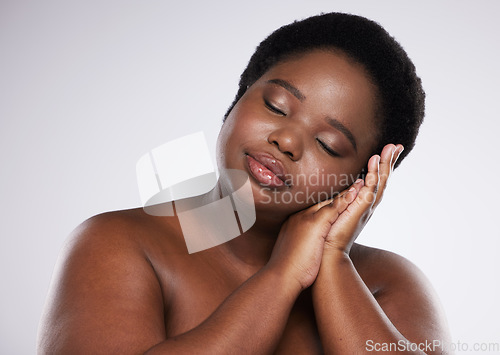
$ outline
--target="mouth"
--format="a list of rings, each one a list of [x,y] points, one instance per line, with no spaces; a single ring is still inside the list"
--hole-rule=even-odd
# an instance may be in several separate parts
[[[285,169],[282,163],[272,155],[265,153],[257,153],[255,154],[245,154],[248,168],[252,176],[262,185],[266,187],[277,188],[286,186],[289,187],[285,179],[286,175]]]

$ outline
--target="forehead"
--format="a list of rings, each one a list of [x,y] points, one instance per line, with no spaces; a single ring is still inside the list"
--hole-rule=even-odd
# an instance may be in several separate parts
[[[353,131],[354,135],[369,145],[371,150],[375,148],[378,129],[376,121],[377,103],[377,89],[372,83],[367,73],[362,65],[355,62],[342,52],[329,50],[316,50],[291,57],[278,63],[268,70],[258,81],[262,84],[274,79],[281,79],[287,81],[300,91],[305,97],[303,104],[311,114],[315,114],[321,117],[328,116],[339,120]]]

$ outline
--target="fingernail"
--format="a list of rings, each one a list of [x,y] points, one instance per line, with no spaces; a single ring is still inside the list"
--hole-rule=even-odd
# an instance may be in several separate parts
[[[403,148],[405,147],[401,146],[398,148],[397,154],[397,158],[396,156],[397,160],[403,151],[405,149]]]
[[[357,190],[353,187],[352,187],[347,191],[349,192],[346,196],[346,202],[350,204],[351,203],[354,201],[357,195],[358,194],[352,193],[356,191]]]
[[[358,184],[362,182],[364,180],[359,178],[354,182],[354,184]]]

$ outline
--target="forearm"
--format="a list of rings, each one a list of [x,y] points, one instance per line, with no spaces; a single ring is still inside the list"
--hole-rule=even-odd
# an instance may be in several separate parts
[[[300,286],[294,284],[274,270],[264,268],[247,281],[229,296],[210,317],[197,327],[181,335],[166,340],[150,349],[146,354],[165,354],[169,353],[182,354],[223,354],[236,353],[240,354],[251,353],[269,353],[273,351],[279,342],[292,307],[300,291]]]
[[[396,344],[407,342],[404,337],[391,322],[377,302],[359,275],[348,255],[340,254],[324,255],[318,276],[313,286],[313,303],[321,340],[326,353],[363,353],[367,351],[367,342],[382,344]]]

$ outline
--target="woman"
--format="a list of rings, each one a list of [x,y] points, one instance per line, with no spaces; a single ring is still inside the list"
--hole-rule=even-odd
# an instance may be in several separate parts
[[[108,213],[91,218],[76,229],[59,265],[40,330],[39,349],[41,353],[146,353],[151,354],[174,353],[360,353],[377,350],[442,353],[449,338],[445,320],[430,286],[415,266],[396,254],[353,243],[380,201],[391,171],[412,149],[424,112],[424,94],[413,65],[401,47],[378,25],[361,17],[332,13],[314,17],[280,28],[260,44],[242,75],[236,99],[228,111],[218,139],[218,165],[222,172],[217,187],[203,198],[210,203],[220,198],[221,188],[231,183],[224,169],[237,169],[249,174],[257,220],[248,231],[227,243],[193,254],[188,254],[177,217],[150,217],[141,209]]]

